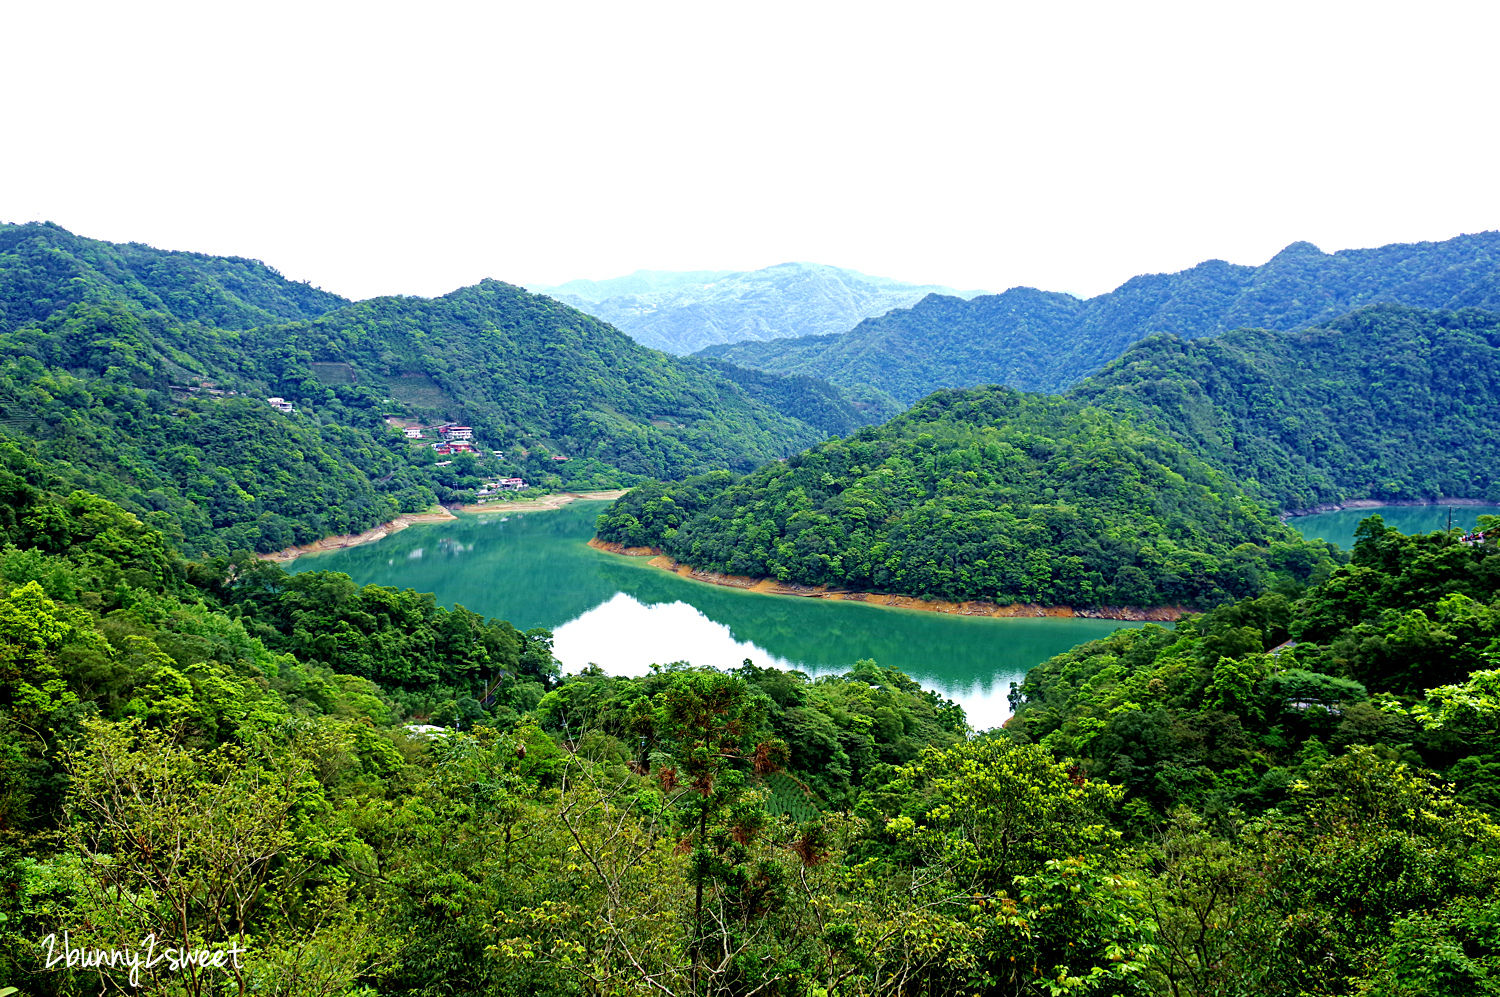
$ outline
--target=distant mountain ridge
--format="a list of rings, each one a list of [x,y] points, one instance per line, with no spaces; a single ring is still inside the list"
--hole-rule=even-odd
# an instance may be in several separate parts
[[[1500,232],[1484,232],[1441,241],[1324,253],[1309,242],[1294,242],[1262,266],[1241,266],[1214,259],[1178,273],[1137,276],[1111,292],[1087,299],[1022,287],[968,300],[938,296],[866,321],[847,333],[831,336],[713,346],[701,354],[761,370],[821,377],[843,386],[875,387],[909,404],[934,390],[998,383],[1028,390],[1059,391],[1094,373],[1134,343],[1158,332],[1189,339],[1251,326],[1287,331],[1322,323],[1367,304],[1388,303],[1435,309],[1470,307],[1500,309]]]
[[[847,331],[865,319],[916,303],[931,293],[964,298],[981,292],[964,292],[937,285],[916,285],[822,264],[792,262],[752,271],[638,271],[628,276],[606,280],[574,280],[558,286],[531,288],[612,324],[645,345],[679,354],[691,353],[713,344],[825,335]]]

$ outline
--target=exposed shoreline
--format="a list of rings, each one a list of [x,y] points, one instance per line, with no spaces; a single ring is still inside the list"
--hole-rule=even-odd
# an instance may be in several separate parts
[[[360,533],[327,537],[308,544],[292,546],[277,552],[256,554],[257,559],[282,563],[289,562],[305,554],[323,552],[357,546],[374,542],[419,523],[448,521],[457,518],[446,508],[440,506],[428,512],[404,514],[393,520]]]
[[[1372,509],[1384,507],[1428,507],[1432,506],[1481,507],[1500,504],[1481,499],[1449,497],[1441,497],[1434,499],[1379,500],[1375,499],[1352,499],[1318,505],[1304,509],[1284,510],[1279,515],[1282,520],[1298,517],[1331,512]]]
[[[630,489],[617,489],[604,491],[555,493],[530,500],[482,503],[472,503],[461,506],[458,511],[470,514],[481,514],[495,512],[551,511],[576,501],[613,501],[624,495]]]
[[[305,554],[320,553],[372,543],[419,523],[444,522],[456,519],[453,508],[439,506],[427,512],[404,514],[391,521],[359,533],[326,537],[308,544],[292,546],[273,553],[257,553],[258,559],[285,564]],[[595,501],[619,499],[626,489],[608,491],[556,493],[528,501],[473,504],[457,507],[458,512],[473,514],[500,512],[507,513],[556,510],[576,500]]]
[[[693,568],[652,547],[628,547],[594,537],[587,542],[590,547],[613,554],[652,558],[647,564],[692,580],[761,593],[864,603],[873,606],[935,612],[955,615],[1001,618],[1084,618],[1140,622],[1145,621],[1172,622],[1193,611],[1182,607],[1168,606],[1148,608],[1122,607],[1101,607],[1083,608],[1017,603],[1005,605],[979,600],[956,602],[926,599],[888,593],[876,593],[782,582],[772,579],[732,575]]]

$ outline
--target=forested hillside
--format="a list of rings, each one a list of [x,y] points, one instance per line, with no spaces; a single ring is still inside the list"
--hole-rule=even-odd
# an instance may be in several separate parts
[[[1305,543],[1225,475],[1175,442],[1105,412],[1058,398],[985,387],[964,392],[938,392],[896,420],[765,466],[740,480],[724,473],[638,487],[615,503],[599,521],[599,537],[628,546],[653,545],[698,568],[800,583],[955,600],[976,599],[1085,607],[1205,606],[1259,590],[1273,579],[1304,580],[1329,552]]]
[[[159,250],[136,243],[116,244],[81,237],[50,224],[0,225],[0,331],[7,332],[31,322],[38,322],[77,303],[120,300],[183,322],[196,322],[225,329],[241,329],[272,321],[311,318],[348,303],[346,299],[305,284],[286,280],[275,270],[255,260]]]
[[[28,484],[46,469],[13,455],[0,487],[0,980],[32,997],[94,993],[472,994],[505,997],[624,993],[834,995],[1054,994],[1435,997],[1493,992],[1500,983],[1500,770],[1496,652],[1500,645],[1500,547],[1443,534],[1409,538],[1368,521],[1349,564],[1306,591],[1289,580],[1176,627],[1125,631],[1046,662],[1018,690],[1011,728],[971,738],[960,709],[871,661],[820,679],[745,665],[727,672],[667,665],[640,679],[557,675],[546,635],[326,572],[292,575],[246,558],[183,562],[166,538],[106,501]],[[183,973],[166,962],[98,971],[46,958],[65,933],[74,948],[200,947],[238,951],[233,963]],[[420,720],[447,725],[434,736],[407,729]]]
[[[1187,340],[1161,335],[1144,341],[1069,393],[1069,397],[1152,423],[1276,508],[1289,510],[1353,498],[1416,500],[1448,496],[1500,500],[1500,314],[1483,311],[1434,312],[1396,306],[1372,306],[1316,328],[1293,332],[1239,330],[1216,337]]]
[[[645,345],[678,354],[691,353],[711,344],[845,333],[863,319],[918,302],[928,294],[959,295],[951,288],[906,283],[821,264],[788,263],[747,272],[677,272],[647,271],[604,281],[577,280],[555,287],[538,287],[539,291],[614,325]]]
[[[259,357],[268,378],[312,404],[340,381],[358,386],[422,418],[458,418],[503,449],[539,447],[570,458],[586,458],[629,473],[673,477],[717,467],[748,468],[824,436],[822,432],[759,403],[714,369],[645,349],[611,327],[555,301],[497,281],[486,281],[439,298],[378,298],[350,305],[309,322],[257,328],[244,336],[248,354]]]
[[[671,478],[724,466],[742,470],[878,419],[892,408],[876,396],[857,405],[824,383],[675,359],[641,347],[614,329],[551,300],[491,280],[437,299],[385,298],[353,303],[283,278],[259,263],[85,240],[50,225],[0,226],[0,434],[66,484],[108,496],[161,530],[186,551],[272,550],[336,533],[361,530],[436,501],[472,498],[483,480],[515,475],[543,489],[620,486],[651,476]],[[449,420],[472,425],[481,452],[439,464],[428,443],[408,443],[391,421],[429,425]],[[286,398],[295,411],[275,412],[265,400]]]
[[[1211,260],[1181,273],[1137,276],[1112,292],[1085,300],[1023,287],[966,302],[940,296],[865,322],[843,335],[710,347],[703,353],[762,370],[820,376],[842,386],[874,386],[909,404],[938,388],[998,383],[1029,390],[1059,391],[1094,373],[1136,341],[1160,332],[1190,339],[1244,327],[1289,330],[1325,322],[1363,305],[1388,302],[1433,309],[1476,307],[1500,310],[1500,232],[1487,232],[1434,243],[1403,244],[1325,254],[1309,243],[1295,243],[1258,268]]]

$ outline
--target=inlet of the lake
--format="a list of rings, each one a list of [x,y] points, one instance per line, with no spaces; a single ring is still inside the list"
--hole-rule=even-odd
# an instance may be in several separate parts
[[[681,662],[730,668],[744,660],[816,674],[843,671],[862,658],[898,669],[962,705],[976,730],[998,725],[1010,714],[1008,691],[1032,666],[1075,645],[1135,624],[1072,618],[976,618],[824,600],[760,594],[688,580],[647,565],[646,560],[603,553],[586,546],[603,503],[580,501],[554,511],[463,516],[453,522],[418,525],[372,544],[299,558],[290,569],[345,571],[361,584],[380,584],[434,593],[437,602],[508,620],[519,628],[545,627],[555,633],[554,653],[566,672],[594,663],[614,674],[642,674],[653,663]],[[1304,534],[1348,545],[1359,520],[1375,511],[1406,532],[1443,527],[1447,511],[1436,507],[1400,508],[1304,516],[1291,522]],[[1455,509],[1454,525],[1470,525],[1477,514],[1500,511],[1492,507]]]

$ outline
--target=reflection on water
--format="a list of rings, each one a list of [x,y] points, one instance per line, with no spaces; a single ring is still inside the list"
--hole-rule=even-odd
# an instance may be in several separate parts
[[[696,608],[682,601],[650,606],[621,591],[602,604],[561,625],[555,630],[554,653],[566,672],[576,672],[590,663],[606,666],[615,674],[638,676],[646,674],[652,664],[675,661],[732,663],[748,659],[760,666],[773,666],[784,670],[798,668],[800,664],[774,655],[750,642],[737,640],[728,626],[713,620]],[[648,642],[621,642],[619,635],[652,632],[654,638]]]
[[[997,725],[1009,714],[1007,692],[1030,667],[1066,649],[1131,624],[1082,619],[988,619],[889,609],[854,603],[757,594],[690,581],[647,565],[646,560],[603,553],[585,546],[602,503],[578,502],[558,510],[500,518],[465,516],[454,522],[418,525],[374,544],[298,559],[291,570],[343,570],[357,581],[432,592],[442,605],[460,604],[483,615],[504,618],[523,629],[540,626],[554,630],[556,655],[569,672],[592,662],[615,674],[641,674],[652,663],[682,662],[731,668],[744,660],[817,674],[843,671],[865,657],[901,670],[962,704],[976,729]]]

